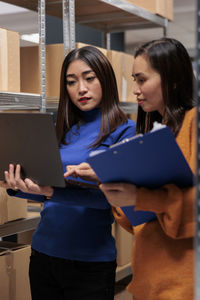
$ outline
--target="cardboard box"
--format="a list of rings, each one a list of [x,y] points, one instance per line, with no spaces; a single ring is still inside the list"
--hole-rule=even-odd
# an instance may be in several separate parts
[[[41,94],[41,88],[40,84],[41,80],[40,75],[40,71],[39,46],[32,46],[30,47],[21,47],[20,53],[21,73],[21,92],[28,93],[32,93]],[[47,45],[46,48],[46,97],[49,98],[59,99],[60,85],[60,77],[61,69],[64,58],[64,44],[54,44],[52,45]]]
[[[123,62],[122,58],[124,53],[118,51],[112,50],[108,50],[107,53],[107,57],[109,60],[112,66],[115,73],[116,78],[117,82],[119,96],[119,100],[122,101],[122,74]]]
[[[34,93],[39,94],[41,93],[40,80],[40,71],[39,50],[39,46],[32,46],[30,47],[21,47],[20,53],[21,65],[21,92],[28,93]],[[62,65],[64,58],[64,44],[53,44],[46,46],[46,93],[47,101],[58,101],[60,92],[60,76]],[[76,47],[78,48],[88,45],[83,43],[76,43]],[[107,56],[107,50],[99,47],[96,47],[101,51]]]
[[[28,93],[33,93],[40,94],[40,89],[39,68],[39,47],[37,46],[32,46],[30,47],[21,47],[20,50],[20,66],[21,86],[21,92]]]
[[[4,224],[4,223],[18,219],[25,218],[27,217],[27,201],[28,200],[15,197],[13,197],[9,196],[4,188],[0,188],[0,224]]]
[[[171,21],[173,20],[173,0],[134,0],[126,0],[129,2],[147,10],[162,17],[166,18]]]
[[[20,37],[19,33],[1,28],[0,29],[0,91],[17,92],[15,93],[20,92]]]
[[[29,281],[28,271],[29,267],[29,259],[31,251],[30,246],[10,242],[0,241],[0,279],[1,277],[0,284],[0,298],[3,300],[31,300],[30,286]]]
[[[59,99],[60,89],[60,78],[61,70],[64,58],[64,45],[62,44],[54,44],[50,45],[47,45],[46,48],[46,92],[47,98]]]
[[[136,97],[133,93],[134,82],[133,81],[132,72],[134,59],[133,55],[125,53],[123,53],[122,58],[122,101],[129,102],[137,102]]]
[[[132,259],[132,254],[133,242],[134,240],[133,235],[120,226],[117,222],[114,222],[112,226],[112,233],[115,238],[116,242],[117,254],[117,265],[120,266],[127,265],[125,264],[131,263]]]
[[[31,245],[32,241],[32,237],[35,230],[28,230],[30,231],[26,231],[19,233],[18,232],[17,239],[18,243],[26,244]]]
[[[80,43],[76,43],[76,48],[80,48],[86,46],[93,46],[91,45],[82,43],[78,42]],[[107,57],[107,49],[95,46],[93,47],[96,47],[98,49]]]

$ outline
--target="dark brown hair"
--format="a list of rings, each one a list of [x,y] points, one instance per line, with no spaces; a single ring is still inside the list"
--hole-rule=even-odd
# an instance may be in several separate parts
[[[127,117],[120,108],[119,99],[116,80],[114,72],[112,67],[110,63],[104,54],[100,50],[95,47],[91,46],[86,46],[81,48],[72,50],[65,58],[62,66],[60,82],[60,96],[57,116],[56,127],[57,138],[59,144],[64,143],[64,139],[67,132],[71,130],[72,126],[76,124],[80,125],[80,122],[83,121],[79,109],[75,106],[71,100],[67,91],[66,84],[66,75],[69,64],[75,60],[81,60],[85,62],[93,70],[100,82],[102,90],[102,98],[100,106],[101,112],[101,125],[99,133],[97,140],[93,142],[93,147],[97,146],[112,132],[120,125],[127,122]]]
[[[165,108],[164,118],[166,121],[166,125],[168,125],[176,137],[182,124],[184,117],[186,111],[191,109],[194,105],[193,99],[194,77],[191,60],[184,46],[177,40],[170,38],[162,38],[160,39],[151,41],[146,43],[136,50],[135,54],[135,58],[141,55],[150,62],[151,67],[160,74],[162,91]],[[137,127],[135,131],[144,133],[151,130],[154,121],[162,122],[162,116],[157,111],[145,113],[140,106],[138,110]]]

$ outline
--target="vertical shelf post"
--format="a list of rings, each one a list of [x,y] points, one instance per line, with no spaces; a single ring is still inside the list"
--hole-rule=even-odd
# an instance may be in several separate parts
[[[63,31],[64,49],[64,56],[66,56],[68,50],[71,50],[75,48],[75,13],[74,0],[62,0],[63,18]]]
[[[111,50],[111,33],[109,32],[102,32],[102,47],[108,50]]]
[[[40,77],[39,75],[41,82],[40,84],[41,88],[41,99],[40,112],[45,113],[46,111],[46,14],[45,16],[46,8],[45,10],[46,6],[45,0],[38,0],[38,17],[39,33],[40,41],[39,48],[40,68]]]
[[[168,23],[169,23],[167,18],[166,17],[164,21],[165,25],[163,28],[163,36],[166,37],[167,37],[168,33]]]
[[[194,260],[195,266],[195,300],[199,300],[200,298],[200,1],[196,1],[197,5],[197,13],[196,18],[197,28],[196,49],[197,49],[196,53],[197,81],[197,98],[198,102],[197,119],[197,194],[195,206],[195,215],[196,219],[195,238],[194,244],[195,252],[195,262]]]

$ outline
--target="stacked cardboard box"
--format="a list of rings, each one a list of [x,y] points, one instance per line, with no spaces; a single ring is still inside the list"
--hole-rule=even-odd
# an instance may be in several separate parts
[[[20,92],[20,38],[19,33],[1,28],[0,29],[0,91],[19,92]]]
[[[128,2],[129,2],[147,10],[154,14],[160,15],[162,17],[166,18],[171,21],[173,20],[173,0],[147,0],[149,1],[143,0],[128,0]]]
[[[20,53],[21,73],[21,91],[25,93],[40,93],[40,86],[39,51],[39,46],[32,46],[30,47],[21,47]],[[60,87],[60,77],[61,69],[64,58],[64,44],[53,44],[46,46],[46,93],[47,101],[58,101],[59,97]],[[88,45],[81,43],[77,43],[75,48],[79,48]],[[97,47],[106,55],[107,51],[106,49],[101,48]]]
[[[0,299],[5,300],[31,300],[31,296],[30,289],[28,272],[29,266],[30,246],[10,242],[0,241],[0,279],[1,277],[0,284]]]
[[[0,224],[4,224],[4,223],[18,219],[25,218],[27,217],[27,200],[9,196],[4,188],[0,188]]]
[[[133,56],[122,52],[111,50],[107,50],[101,47],[97,47],[109,60],[113,67],[115,74],[117,82],[120,101],[135,101],[135,97],[133,94],[133,84],[131,74],[132,74]],[[47,101],[58,101],[59,97],[60,83],[60,75],[62,64],[64,57],[64,44],[54,44],[52,45],[46,45],[46,91]],[[39,49],[36,45],[31,47],[21,47],[21,91],[25,93],[40,93],[39,63]],[[76,46],[78,48],[88,45],[83,43],[77,43]]]

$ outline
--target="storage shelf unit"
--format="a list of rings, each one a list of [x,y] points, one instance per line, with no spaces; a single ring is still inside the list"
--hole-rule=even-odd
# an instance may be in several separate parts
[[[102,31],[123,31],[128,29],[141,28],[161,27],[166,28],[167,26],[167,19],[163,18],[133,4],[125,0],[75,0],[75,14],[77,23],[96,28]],[[57,17],[62,18],[62,0],[46,0],[46,14]],[[7,0],[3,2],[5,2],[23,7],[34,11],[38,11],[38,0]]]
[[[104,33],[121,32],[130,29],[148,28],[157,27],[162,27],[165,34],[168,26],[168,20],[152,13],[144,9],[134,5],[125,0],[51,0],[45,0],[46,12],[47,15],[63,18],[63,24],[67,25],[66,20],[66,16],[63,15],[63,6],[69,10],[69,3],[73,3],[75,10],[76,22],[83,25],[98,29]],[[35,96],[27,94],[21,96],[18,94],[16,95],[0,92],[0,104],[1,110],[6,109],[29,109],[37,107],[44,112],[47,109],[56,109],[57,105],[52,103],[50,104],[46,103],[45,94],[45,85],[43,85],[43,92],[41,96],[37,95]],[[38,11],[39,5],[39,0],[6,0],[5,2],[11,4],[20,6],[34,11]],[[45,24],[40,24],[40,32],[45,30],[42,26]],[[40,65],[45,67],[44,58]],[[73,32],[70,36],[71,39],[75,39]],[[45,75],[43,71],[43,79],[45,82]],[[70,26],[75,26],[75,24],[67,24]],[[68,17],[71,12],[68,10]],[[43,13],[43,21],[45,16]],[[40,47],[45,46],[44,43]],[[5,102],[7,98],[9,102]],[[19,101],[14,101],[19,98]],[[65,42],[65,36],[64,37],[64,44]]]

